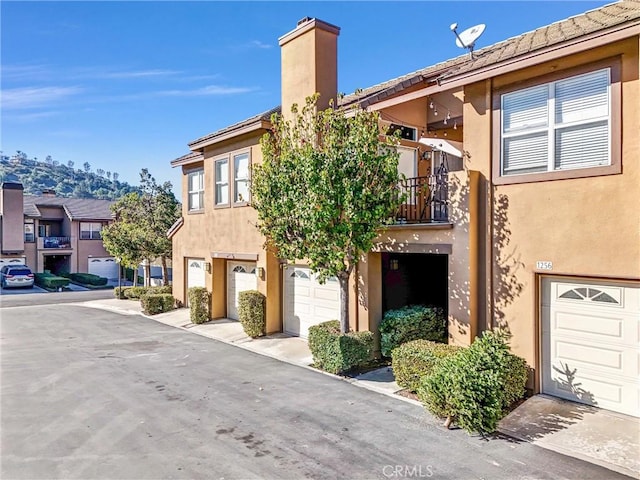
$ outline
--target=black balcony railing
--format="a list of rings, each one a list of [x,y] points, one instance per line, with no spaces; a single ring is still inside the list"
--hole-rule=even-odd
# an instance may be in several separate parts
[[[446,172],[442,174],[408,178],[400,181],[400,192],[404,199],[404,203],[401,205],[396,217],[396,224],[408,224],[442,222],[448,221],[448,190],[447,175]]]
[[[71,248],[70,237],[43,237],[43,248],[48,249]]]

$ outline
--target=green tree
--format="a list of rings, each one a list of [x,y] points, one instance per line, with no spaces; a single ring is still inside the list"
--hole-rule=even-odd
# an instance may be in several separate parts
[[[169,229],[180,216],[180,205],[171,190],[172,186],[169,181],[159,185],[146,168],[140,172],[141,179],[140,192],[131,192],[120,199],[111,207],[115,220],[102,230],[102,236],[105,247],[110,254],[121,259],[122,264],[128,267],[136,269],[140,262],[145,260],[145,284],[149,285],[150,279],[149,270],[151,262],[157,258],[161,259],[163,270],[163,284],[168,285],[167,259],[171,258],[172,248],[172,243],[166,234]]]
[[[266,246],[275,248],[280,257],[289,260],[306,259],[322,283],[332,276],[337,277],[340,287],[340,328],[342,333],[349,331],[349,277],[362,255],[370,251],[381,227],[389,223],[401,202],[398,190],[398,153],[395,147],[397,141],[395,137],[381,136],[378,114],[355,107],[346,111],[331,107],[323,111],[317,111],[317,96],[308,98],[301,112],[294,104],[291,121],[275,115],[272,119],[272,130],[261,139],[263,163],[253,168],[251,189],[253,206],[258,212],[257,227],[266,239]]]

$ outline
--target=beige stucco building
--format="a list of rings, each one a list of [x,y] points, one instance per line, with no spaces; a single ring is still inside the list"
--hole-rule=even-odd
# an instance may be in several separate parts
[[[93,273],[111,279],[118,278],[118,266],[114,258],[108,254],[103,245],[100,234],[102,227],[112,220],[110,207],[113,202],[105,200],[64,198],[55,196],[53,191],[43,192],[42,196],[24,195],[22,185],[18,183],[3,183],[0,189],[0,266],[9,264],[24,264],[30,267],[33,272],[43,272],[47,270],[53,273]]]
[[[398,224],[380,232],[375,248],[363,258],[352,281],[351,328],[376,331],[385,310],[413,303],[435,304],[448,312],[450,342],[467,345],[486,328],[502,327],[512,332],[511,350],[526,359],[531,369],[531,389],[640,417],[640,213],[640,79],[640,4],[623,1],[544,27],[366,89],[338,100],[344,106],[355,104],[380,112],[383,124],[402,133],[399,169],[407,178],[408,201],[398,214]],[[237,318],[237,292],[255,287],[267,296],[267,330],[305,336],[311,324],[338,317],[338,282],[319,284],[305,264],[286,265],[272,252],[264,250],[248,195],[250,165],[261,162],[260,137],[269,129],[269,117],[277,108],[188,143],[192,152],[171,162],[183,170],[183,217],[170,233],[173,239],[174,296],[186,302],[187,287],[202,285],[212,292],[212,318]],[[307,17],[280,39],[282,54],[282,112],[317,91],[325,102],[337,96],[337,27]]]

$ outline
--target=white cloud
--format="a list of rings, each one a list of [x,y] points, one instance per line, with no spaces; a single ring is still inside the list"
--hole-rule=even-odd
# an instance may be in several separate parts
[[[27,79],[32,80],[36,78],[46,78],[50,72],[48,67],[44,65],[2,65],[0,72],[2,76],[3,81],[22,80]]]
[[[214,85],[210,85],[201,88],[190,90],[169,90],[156,92],[155,95],[166,96],[180,96],[184,97],[205,96],[213,96],[232,95],[251,92],[256,90],[255,88],[243,87],[233,87]]]
[[[249,45],[260,49],[268,49],[272,48],[272,45],[270,44],[266,44],[258,40],[252,40]]]
[[[82,93],[83,89],[79,87],[66,87],[52,86],[50,87],[28,87],[8,89],[3,89],[0,93],[0,103],[3,109],[26,109],[40,107],[56,103],[63,100],[66,100],[75,95]]]

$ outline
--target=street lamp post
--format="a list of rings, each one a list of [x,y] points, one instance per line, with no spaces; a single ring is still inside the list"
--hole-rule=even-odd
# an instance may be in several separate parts
[[[116,257],[116,261],[118,265],[118,297],[120,296],[121,292],[121,259],[118,257]]]

